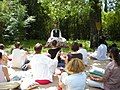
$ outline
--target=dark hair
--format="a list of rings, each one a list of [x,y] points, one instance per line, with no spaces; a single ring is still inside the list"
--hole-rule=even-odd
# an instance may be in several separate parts
[[[0,49],[4,50],[3,49],[5,48],[3,44],[1,42],[0,47]]]
[[[74,42],[71,47],[71,50],[76,51],[80,50],[79,49],[79,44],[76,42]]]
[[[34,46],[34,49],[36,53],[40,53],[42,49],[42,44],[38,43]]]
[[[79,46],[82,47],[83,47],[82,43],[80,43]]]
[[[99,39],[99,43],[98,41],[99,45],[101,44],[105,44],[107,47],[106,36],[100,36]]]
[[[113,47],[117,47],[117,45],[118,44],[114,43],[110,46]]]
[[[2,59],[2,52],[0,52],[0,59]]]
[[[56,46],[57,45],[57,41],[55,40],[53,40],[52,43],[53,46]]]
[[[114,59],[118,66],[120,66],[120,56],[118,48],[114,47],[110,49],[110,54],[114,55],[113,56],[113,60]]]
[[[19,48],[20,46],[20,42],[16,42],[15,44],[15,48]]]

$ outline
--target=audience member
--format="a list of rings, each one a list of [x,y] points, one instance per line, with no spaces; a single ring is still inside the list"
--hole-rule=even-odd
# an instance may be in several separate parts
[[[55,58],[54,59],[53,61],[50,57],[49,57],[43,54],[41,54],[42,46],[42,44],[37,43],[34,47],[35,53],[31,59],[30,63],[29,64],[30,67],[32,71],[33,77],[34,80],[40,84],[47,84],[53,82],[53,75],[57,66],[58,62],[57,58],[58,56],[59,51],[57,54]]]
[[[88,63],[87,55],[88,57],[87,51],[88,50],[84,49],[82,43],[81,45],[80,43],[78,52],[82,54],[83,56],[83,61],[86,66]]]
[[[119,51],[116,47],[112,47],[114,48],[110,49],[110,55],[113,61],[112,61],[108,64],[106,68],[105,73],[103,76],[104,77],[96,77],[91,75],[90,78],[91,80],[88,81],[88,85],[95,87],[103,88],[105,90],[120,90],[120,56]],[[92,79],[92,83],[91,81]]]
[[[83,60],[81,60],[77,58],[74,58],[70,61],[69,61],[65,68],[66,72],[63,72],[60,77],[59,84],[59,88],[64,88],[65,86],[65,90],[85,90],[86,82],[87,75],[86,75],[84,71],[85,67],[82,61]]]
[[[2,54],[0,51],[0,83],[5,82],[9,81],[7,82],[11,81],[10,80],[7,67],[3,65]]]
[[[27,58],[27,52],[25,50],[21,49],[20,48],[20,42],[16,42],[15,45],[15,47],[12,52],[12,67],[21,68],[22,66],[22,64],[23,66]]]
[[[52,48],[48,50],[49,55],[50,53],[51,59],[54,59],[58,51],[62,50],[61,49],[60,47],[57,47],[57,42],[58,41],[54,40],[52,42]]]
[[[7,65],[8,59],[7,53],[5,52],[4,48],[5,48],[4,44],[0,44],[0,51],[2,54],[2,58],[4,66],[5,65]]]
[[[50,53],[51,59],[54,59],[58,51],[62,52],[60,50],[62,49],[59,47],[57,47],[57,42],[58,41],[54,40],[52,42],[52,48],[48,50],[49,55]],[[63,59],[62,61],[59,55],[58,58],[58,67],[65,67],[65,63]]]
[[[65,55],[61,56],[62,61],[63,60],[65,60],[66,65],[72,58],[78,58],[82,60],[83,60],[83,56],[79,51],[78,53],[79,48],[79,44],[76,42],[74,42],[71,47],[72,52],[68,53],[65,57]]]
[[[99,41],[99,45],[100,44],[95,52],[90,55],[91,60],[92,59],[99,60],[106,60],[108,58],[107,55],[107,45],[106,47],[104,39],[100,39]]]

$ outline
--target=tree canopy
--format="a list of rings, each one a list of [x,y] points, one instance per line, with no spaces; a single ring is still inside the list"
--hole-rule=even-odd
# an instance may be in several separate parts
[[[99,34],[99,33],[104,34],[109,37],[108,38],[108,39],[115,40],[119,39],[120,29],[119,31],[120,23],[119,17],[120,15],[120,1],[116,0],[111,4],[113,8],[110,8],[109,4],[108,2],[104,2],[100,3],[99,0],[89,0],[91,2],[88,2],[88,0],[87,0],[4,0],[0,1],[0,40],[1,42],[5,40],[12,41],[12,40],[35,39],[46,40],[49,38],[51,30],[53,29],[53,23],[57,21],[59,22],[59,28],[62,32],[62,36],[66,38],[67,40],[70,39],[76,40],[79,39],[91,39],[91,36]],[[106,11],[103,10],[101,5],[106,5],[105,10]],[[101,32],[96,31],[99,27],[100,28]],[[95,22],[91,22],[91,20],[94,20]],[[95,31],[97,34],[94,34]],[[91,24],[93,23],[93,27]],[[97,39],[98,35],[96,38]]]

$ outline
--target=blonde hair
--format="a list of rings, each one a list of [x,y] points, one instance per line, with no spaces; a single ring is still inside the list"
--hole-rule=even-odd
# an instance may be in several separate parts
[[[85,66],[82,61],[81,59],[77,58],[72,58],[68,63],[65,68],[66,72],[70,73],[71,74],[83,72],[85,68]]]

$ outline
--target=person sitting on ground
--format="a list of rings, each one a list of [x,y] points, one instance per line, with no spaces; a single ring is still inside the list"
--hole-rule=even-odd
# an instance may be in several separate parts
[[[104,39],[100,39],[99,41],[99,45],[100,44],[95,52],[90,55],[90,58],[96,60],[107,60],[108,59],[107,54],[107,46],[105,45],[106,41],[105,43]]]
[[[51,32],[50,38],[48,40],[45,46],[47,47],[51,47],[51,44],[53,40],[56,40],[58,42],[57,46],[63,47],[67,45],[65,45],[66,39],[62,37],[61,32],[58,28],[59,28],[58,23],[58,22],[54,24],[54,28]]]
[[[33,79],[40,84],[47,84],[53,82],[53,75],[57,66],[58,62],[57,58],[58,56],[59,51],[58,53],[57,53],[55,58],[54,59],[54,60],[44,54],[41,54],[42,48],[42,44],[38,43],[34,46],[35,53],[31,59],[30,63],[29,64],[30,69],[31,68],[33,76]]]
[[[0,46],[0,51],[2,54],[2,56],[3,64],[7,66],[8,58],[8,56],[4,49],[5,48],[4,44],[1,43]]]
[[[49,55],[50,53],[51,59],[54,59],[58,51],[62,50],[61,49],[60,47],[57,47],[57,42],[58,41],[54,40],[52,42],[52,48],[48,50]]]
[[[62,55],[60,56],[63,61],[64,59],[66,64],[73,58],[78,58],[82,60],[83,60],[83,56],[79,51],[78,53],[79,48],[79,44],[76,42],[74,42],[71,47],[72,52],[71,52],[66,55]]]
[[[87,66],[88,62],[87,55],[88,57],[87,51],[88,50],[84,49],[82,44],[79,44],[79,48],[78,52],[82,54],[83,56],[83,61],[86,66]]]
[[[88,81],[88,85],[92,86],[93,87],[97,87],[101,88],[105,90],[120,90],[120,56],[119,51],[116,47],[112,47],[114,48],[110,49],[110,55],[112,59],[112,60],[107,66],[104,74],[103,77],[98,77],[91,75],[90,78],[91,80]],[[91,81],[92,79],[92,83]]]
[[[10,77],[9,76],[7,67],[4,65],[3,66],[2,53],[0,51],[0,83],[5,82],[9,82],[10,81]]]
[[[15,48],[13,49],[11,57],[12,57],[12,67],[19,68],[21,68],[24,64],[27,58],[27,51],[26,51],[22,49],[20,49],[20,42],[16,42],[15,44]]]
[[[84,64],[82,60],[77,58],[72,58],[71,61],[69,61],[65,68],[65,71],[67,72],[63,72],[60,77],[59,84],[59,89],[61,88],[65,88],[63,87],[67,88],[64,90],[85,90],[86,82],[87,75],[86,75],[84,71],[85,69],[85,68]]]
[[[58,41],[54,40],[52,42],[52,48],[48,50],[49,55],[50,53],[51,59],[54,59],[56,55],[58,52],[59,51],[62,49],[59,47],[57,47],[57,42]],[[58,67],[65,67],[65,63],[63,59],[62,61],[59,55],[58,58]]]

